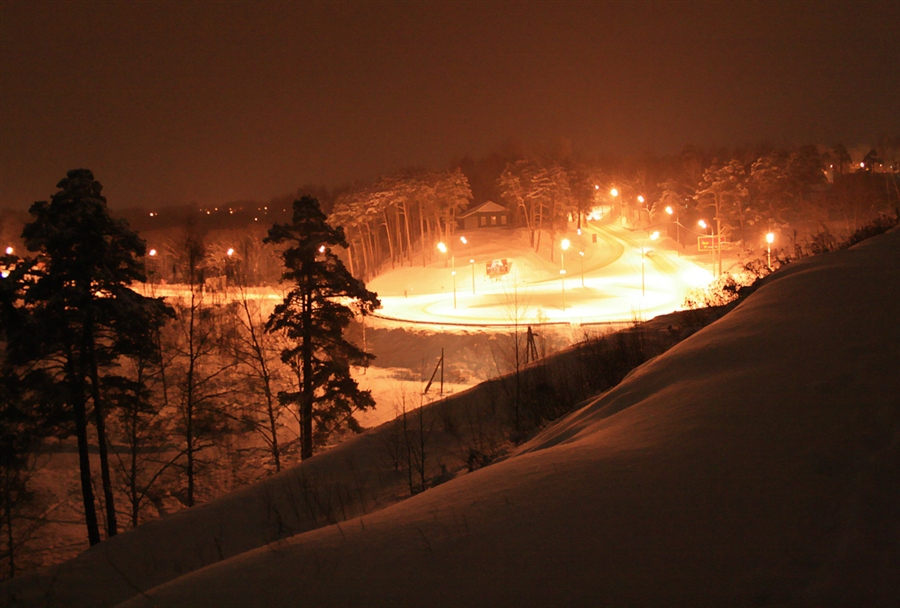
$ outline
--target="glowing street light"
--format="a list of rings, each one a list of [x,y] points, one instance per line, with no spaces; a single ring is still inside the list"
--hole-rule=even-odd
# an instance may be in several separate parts
[[[585,252],[583,251],[579,251],[579,255],[581,259],[581,283],[583,289],[585,287],[584,278],[584,260]]]
[[[641,244],[641,275],[642,297],[646,296],[645,295],[645,239],[642,239]],[[659,231],[655,231],[648,236],[653,242],[659,238]]]
[[[475,294],[475,261],[473,257],[469,262],[470,262],[472,273],[472,292],[474,296]]]
[[[228,248],[226,252],[226,254],[228,257],[232,257],[235,251],[233,248]]]
[[[714,241],[710,249],[712,270],[714,275],[716,275],[715,270],[715,243]],[[707,230],[710,236],[712,232],[711,226],[703,219],[698,220],[698,224],[702,229]]]
[[[457,307],[456,284],[456,271],[452,269],[451,273],[453,282],[453,308],[456,309]]]
[[[615,198],[616,197],[618,196],[619,192],[616,188],[612,188],[610,191],[610,195]]]
[[[8,255],[12,255],[14,252],[14,248],[11,246],[7,246],[5,250],[5,253]]]
[[[676,227],[676,239],[680,246],[681,245],[680,236],[680,224],[678,214],[673,208],[672,206],[665,206],[665,212],[670,216],[674,215],[674,219]]]
[[[767,265],[770,272],[772,268],[771,265],[771,245],[774,241],[775,237],[774,233],[768,232],[765,237],[767,244]]]
[[[149,256],[154,257],[158,254],[156,253],[158,253],[156,249],[150,249],[148,253]]]
[[[564,281],[566,272],[564,266],[564,255],[566,251],[570,248],[571,244],[568,238],[561,241],[561,267],[560,271],[561,281],[562,306],[562,310],[565,311],[565,285]]]

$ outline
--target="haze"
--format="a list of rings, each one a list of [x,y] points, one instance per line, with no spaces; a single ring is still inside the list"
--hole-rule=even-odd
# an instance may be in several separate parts
[[[676,151],[686,144],[730,146],[763,141],[787,145],[810,143],[853,145],[897,132],[896,105],[900,95],[900,2],[602,2],[598,3],[196,2],[26,2],[3,0],[0,70],[0,205],[22,211],[34,200],[48,198],[66,170],[87,166],[99,177],[112,207],[192,203],[203,205],[281,195],[309,182],[332,187],[410,166],[441,168],[464,154],[480,155],[508,141],[542,142],[565,139],[586,156]]]

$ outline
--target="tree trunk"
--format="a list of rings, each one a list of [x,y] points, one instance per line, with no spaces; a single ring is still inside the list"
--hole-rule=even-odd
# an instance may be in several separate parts
[[[302,348],[303,383],[302,389],[300,415],[301,425],[301,461],[311,457],[313,452],[312,429],[312,412],[313,394],[312,371],[312,334],[311,330],[312,318],[312,278],[307,269],[302,292],[302,307],[303,325]],[[306,264],[307,268],[313,264]]]
[[[101,470],[101,476],[105,505],[107,538],[117,535],[117,522],[115,508],[115,501],[110,474],[108,450],[105,425],[105,415],[100,394],[98,366],[96,354],[92,315],[88,312],[87,319],[84,326],[84,346],[89,355],[91,385],[95,424],[97,436]]]
[[[391,235],[391,227],[390,227],[386,210],[383,210],[385,232],[389,249],[389,253],[391,261],[391,265],[392,269],[395,268],[395,260],[394,249],[392,240]]]
[[[87,419],[83,380],[84,376],[79,374],[77,370],[83,370],[83,363],[76,366],[71,341],[66,335],[66,372],[69,391],[69,399],[73,411],[79,458],[80,478],[89,544],[94,545],[101,542],[98,522],[94,500],[87,434]]]

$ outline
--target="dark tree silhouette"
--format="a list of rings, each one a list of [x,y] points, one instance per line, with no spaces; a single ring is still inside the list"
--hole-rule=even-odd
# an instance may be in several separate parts
[[[94,503],[87,434],[88,417],[87,402],[92,401],[106,511],[107,536],[117,534],[115,505],[110,474],[105,424],[106,410],[101,391],[100,368],[103,363],[112,363],[118,355],[116,337],[120,327],[127,326],[130,330],[154,309],[161,310],[165,306],[161,300],[146,298],[130,289],[131,282],[145,280],[140,259],[145,254],[145,244],[125,221],[111,218],[100,184],[88,169],[71,170],[58,185],[59,190],[50,200],[33,203],[30,212],[33,220],[25,226],[22,236],[29,250],[37,253],[42,267],[26,296],[40,322],[42,337],[49,352],[62,355],[68,405],[75,424],[86,522],[90,544],[101,542]]]
[[[333,430],[344,425],[354,431],[360,430],[353,413],[374,406],[370,392],[360,390],[350,374],[350,365],[363,364],[374,358],[343,338],[344,331],[356,313],[368,314],[380,305],[375,293],[366,290],[362,282],[352,276],[331,247],[348,247],[343,228],[329,226],[316,198],[304,197],[293,203],[293,216],[291,224],[275,224],[264,242],[288,246],[280,253],[285,269],[281,278],[295,285],[276,308],[267,322],[267,331],[281,331],[293,343],[281,352],[282,360],[291,366],[297,378],[298,390],[282,392],[279,396],[284,403],[296,404],[299,410],[301,437],[301,459],[312,457],[314,444],[321,444]]]

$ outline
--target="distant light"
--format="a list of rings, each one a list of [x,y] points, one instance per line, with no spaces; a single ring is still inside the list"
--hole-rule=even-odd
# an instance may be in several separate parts
[[[148,253],[148,255],[152,257],[157,255],[157,250],[155,249],[150,249]]]
[[[599,190],[600,188],[600,186],[598,185],[596,185],[594,186],[595,190]]]
[[[150,212],[149,215],[150,217],[154,217],[155,215],[155,213],[154,212]]]
[[[5,253],[8,255],[12,255],[14,252],[14,250],[12,246],[8,246],[7,248],[6,246]]]
[[[655,241],[656,240],[659,238],[660,234],[658,231],[654,231],[650,236],[650,239]]]
[[[229,209],[229,214],[233,214],[233,210],[231,209]]]
[[[206,214],[209,215],[212,213],[210,211],[206,211]]]
[[[584,251],[579,251],[579,255],[582,257],[584,257],[585,254]]]
[[[467,244],[468,241],[467,240],[465,236],[461,236],[460,239],[460,240],[463,244]]]
[[[566,270],[564,269],[560,269],[559,273],[560,275],[564,275],[566,274]]]
[[[865,167],[865,163],[864,162],[860,162],[859,164],[860,168],[864,168]]]
[[[583,229],[579,228],[577,230],[577,235],[581,236],[580,235],[582,234],[582,230]]]
[[[698,221],[698,224],[701,228],[706,229],[708,226],[707,222],[704,220],[702,219]]]
[[[448,251],[447,246],[442,242],[437,243],[437,247],[442,253],[446,253]]]
[[[765,237],[768,244],[769,243],[770,244],[774,242],[775,237],[774,233],[770,232],[768,233],[767,233]]]
[[[563,239],[561,242],[561,247],[564,251],[569,249],[571,244],[569,240],[570,239]]]
[[[6,278],[10,275],[9,271],[6,270],[2,270],[4,271],[0,272],[0,277],[5,278]]]
[[[226,253],[229,257],[233,255],[234,254],[234,250],[233,248],[229,248]]]
[[[642,203],[642,205],[645,201],[645,198],[641,195],[640,194],[637,198],[638,202]]]
[[[617,197],[619,193],[617,189],[616,188],[612,188],[610,191],[611,196],[613,197]]]
[[[455,276],[456,275],[456,271],[454,270],[452,270],[451,273],[452,276]]]
[[[254,221],[258,221],[258,217],[254,217]]]
[[[321,245],[318,250],[320,254],[325,252],[325,246],[323,245]]]
[[[469,263],[474,264],[475,260],[474,259],[470,259]]]
[[[674,212],[673,208],[670,206],[666,206],[665,211],[667,214],[672,215]]]

